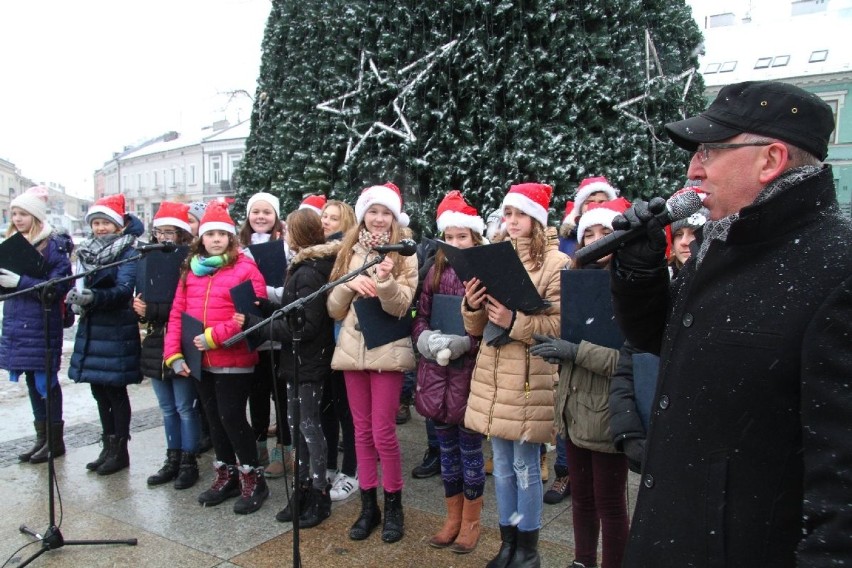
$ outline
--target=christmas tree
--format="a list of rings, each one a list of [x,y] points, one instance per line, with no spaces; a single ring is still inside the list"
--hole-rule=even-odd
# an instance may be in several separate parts
[[[665,138],[663,124],[704,109],[703,82],[695,70],[702,37],[684,0],[492,1],[472,0],[437,2],[313,1],[274,0],[263,43],[263,54],[246,155],[240,167],[239,211],[253,192],[269,191],[282,197],[282,211],[294,210],[304,194],[320,192],[353,204],[362,187],[391,180],[402,188],[414,229],[432,235],[436,203],[449,189],[458,189],[484,213],[497,208],[510,184],[529,180],[553,185],[552,219],[556,221],[582,178],[603,174],[629,198],[667,194],[683,185],[688,156]]]

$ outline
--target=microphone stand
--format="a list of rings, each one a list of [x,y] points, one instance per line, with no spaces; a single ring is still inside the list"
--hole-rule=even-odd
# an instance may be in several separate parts
[[[43,333],[45,344],[45,369],[47,385],[47,393],[45,398],[46,416],[46,435],[48,451],[47,467],[48,471],[48,499],[49,521],[48,527],[42,535],[23,524],[19,526],[19,531],[41,541],[41,548],[18,566],[24,567],[49,550],[59,549],[64,546],[125,544],[133,546],[138,544],[137,538],[114,540],[65,540],[56,522],[54,490],[55,470],[53,440],[53,422],[51,412],[53,403],[52,396],[52,371],[50,343],[50,323],[51,307],[57,297],[57,286],[65,282],[75,280],[105,269],[138,260],[145,254],[141,253],[138,255],[103,265],[88,271],[46,281],[32,287],[6,294],[0,295],[0,302],[28,293],[38,293],[42,309]]]
[[[267,318],[224,341],[222,346],[229,347],[244,339],[253,332],[269,324],[274,320],[283,316],[287,316],[292,336],[293,370],[294,393],[298,401],[300,385],[299,372],[299,361],[301,337],[305,322],[305,306],[314,299],[328,290],[353,279],[371,267],[382,262],[385,257],[385,253],[380,253],[377,257],[338,279],[327,283],[310,294],[276,310]],[[293,524],[293,568],[301,568],[299,519],[300,515],[298,493],[300,453],[300,421],[301,417],[300,404],[295,404],[291,425],[293,432],[295,473],[294,480],[294,495],[290,501]]]

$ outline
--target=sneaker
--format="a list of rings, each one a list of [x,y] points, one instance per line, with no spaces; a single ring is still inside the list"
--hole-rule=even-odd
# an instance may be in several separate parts
[[[346,499],[355,493],[359,490],[359,483],[357,473],[353,478],[341,472],[337,474],[331,489],[330,492],[331,501],[341,501]]]
[[[407,423],[411,418],[411,414],[410,405],[404,402],[400,404],[396,416],[395,421],[397,425],[401,425]]]
[[[338,478],[342,474],[336,469],[326,469],[326,479],[328,483],[333,487]]]
[[[240,497],[234,504],[233,510],[237,514],[249,514],[258,511],[265,500],[269,497],[270,493],[267,485],[262,467],[253,468],[250,466],[245,465],[238,468],[239,472]]]
[[[439,474],[441,470],[440,456],[440,452],[439,448],[435,448],[429,447],[425,452],[422,463],[413,469],[412,476],[417,479],[425,479]]]
[[[265,477],[272,479],[279,478],[285,475],[284,453],[283,446],[279,445],[275,445],[269,452],[269,465],[264,470]]]
[[[546,491],[543,497],[544,504],[557,504],[563,501],[570,493],[570,480],[568,475],[556,477],[550,489]]]
[[[547,454],[541,454],[540,462],[540,466],[541,478],[542,483],[546,483],[548,481],[549,477]]]

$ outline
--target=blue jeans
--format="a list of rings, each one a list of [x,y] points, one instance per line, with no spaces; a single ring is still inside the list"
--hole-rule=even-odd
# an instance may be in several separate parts
[[[25,371],[25,378],[34,419],[39,422],[46,421],[47,417],[46,410],[46,400],[38,391],[35,384],[35,375],[33,371]],[[63,403],[62,391],[58,382],[52,387],[51,394],[51,421],[55,423],[62,421]]]
[[[162,413],[167,445],[167,449],[179,449],[186,452],[196,453],[200,436],[200,420],[197,408],[197,397],[193,377],[182,377],[171,379],[151,379],[152,386],[157,398]]]
[[[499,520],[501,526],[517,525],[518,529],[525,532],[541,529],[543,491],[540,468],[540,443],[525,443],[492,437],[493,473]]]
[[[565,437],[560,434],[557,434],[556,439],[556,456],[555,467],[563,467],[567,468],[568,464],[567,453],[567,447]]]

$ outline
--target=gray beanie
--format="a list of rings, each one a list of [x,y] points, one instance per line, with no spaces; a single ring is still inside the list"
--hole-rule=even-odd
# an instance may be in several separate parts
[[[685,218],[674,221],[671,225],[671,229],[672,235],[682,228],[689,228],[696,230],[702,227],[709,218],[709,210],[702,206],[697,212]]]
[[[188,214],[193,216],[197,220],[200,222],[203,216],[207,206],[205,202],[201,201],[198,201],[189,203],[189,209]]]

